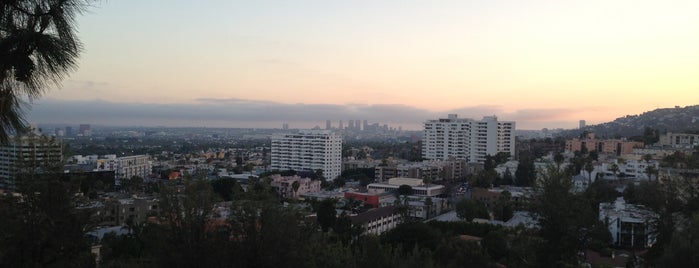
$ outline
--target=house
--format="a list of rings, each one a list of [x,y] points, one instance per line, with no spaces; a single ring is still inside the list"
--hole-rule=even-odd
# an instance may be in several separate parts
[[[393,229],[401,223],[403,222],[402,215],[397,207],[392,206],[373,209],[368,211],[351,217],[351,222],[353,226],[358,226],[361,230],[362,235],[367,234],[379,235]]]
[[[269,184],[277,191],[281,197],[286,198],[298,198],[300,195],[313,192],[319,192],[321,189],[321,180],[313,180],[309,178],[302,178],[298,176],[282,176],[278,174],[275,174],[270,177],[272,180]],[[297,186],[295,187],[295,182]]]
[[[642,206],[626,203],[623,197],[619,197],[612,203],[599,203],[599,219],[606,224],[612,236],[612,241],[615,246],[634,248],[650,248],[656,241],[654,225],[653,222],[657,220],[658,215],[652,211]]]

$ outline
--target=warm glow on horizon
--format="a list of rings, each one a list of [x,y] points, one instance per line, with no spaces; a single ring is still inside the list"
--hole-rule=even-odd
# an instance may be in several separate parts
[[[120,1],[101,2],[78,21],[85,50],[80,59],[79,70],[71,75],[61,89],[48,91],[46,98],[66,100],[102,100],[143,103],[192,103],[201,98],[267,101],[289,104],[398,104],[436,112],[445,112],[474,107],[497,107],[506,114],[526,110],[551,111],[546,118],[529,117],[530,126],[574,127],[581,118],[592,124],[658,108],[699,104],[699,16],[699,1],[668,0],[578,1],[350,1]]]

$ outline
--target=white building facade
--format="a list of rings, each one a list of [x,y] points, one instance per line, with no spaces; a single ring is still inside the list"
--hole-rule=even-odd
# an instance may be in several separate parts
[[[141,177],[144,180],[148,178],[152,171],[152,166],[149,155],[139,155],[120,157],[116,157],[116,155],[107,155],[103,158],[97,159],[93,162],[97,165],[95,170],[102,170],[115,171],[115,185],[121,185],[121,180],[130,179],[135,176]]]
[[[301,130],[297,133],[274,134],[271,139],[271,170],[284,170],[309,171],[322,170],[324,175],[328,180],[332,180],[339,176],[341,172],[342,160],[342,138],[339,134],[326,130]]]
[[[482,120],[464,119],[458,118],[456,114],[449,114],[447,118],[442,118],[435,120],[429,120],[424,123],[424,132],[422,150],[422,157],[426,159],[433,160],[464,159],[470,162],[475,162],[484,163],[486,155],[494,155],[500,152],[504,152],[508,153],[513,157],[515,153],[515,122],[511,121],[498,121],[496,116],[486,116]]]
[[[612,237],[612,243],[616,246],[636,248],[650,248],[656,241],[654,222],[658,219],[658,215],[645,207],[626,203],[622,196],[612,203],[599,203],[599,219],[606,224]]]

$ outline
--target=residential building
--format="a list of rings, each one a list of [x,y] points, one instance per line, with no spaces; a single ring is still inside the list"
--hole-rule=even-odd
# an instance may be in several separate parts
[[[25,174],[29,176],[45,173],[48,170],[56,169],[60,173],[62,166],[62,143],[53,137],[33,134],[23,136],[11,137],[6,145],[0,146],[0,189],[14,190],[17,185],[17,179],[20,174]]]
[[[571,140],[566,141],[566,152],[573,152],[586,150],[589,151],[596,151],[600,153],[614,154],[619,156],[633,153],[634,149],[645,147],[643,142],[628,141],[624,139],[596,139],[594,133],[588,133],[584,139],[575,138]]]
[[[368,211],[351,217],[352,226],[358,226],[361,231],[362,235],[370,234],[379,235],[384,233],[393,229],[403,222],[403,218],[399,210],[393,206],[390,206],[373,209]]]
[[[140,155],[120,157],[116,157],[116,155],[105,155],[104,158],[97,159],[95,160],[96,166],[96,170],[108,170],[115,171],[115,185],[121,185],[121,180],[130,179],[135,176],[143,178],[144,180],[148,178],[152,171],[152,164],[148,155]]]
[[[153,197],[107,198],[102,200],[78,206],[79,210],[89,211],[94,222],[101,226],[119,226],[126,225],[130,220],[134,223],[141,223],[147,221],[149,216],[157,216],[159,212],[158,203],[158,199]]]
[[[369,192],[363,192],[349,191],[344,193],[344,199],[353,199],[357,201],[361,201],[365,206],[369,206],[373,208],[378,208],[383,201],[387,199],[393,198],[393,194],[388,192],[381,193]]]
[[[498,121],[496,116],[485,116],[482,120],[464,119],[458,118],[456,114],[449,114],[447,118],[442,118],[435,120],[429,120],[424,123],[424,129],[422,151],[422,157],[431,160],[447,160],[451,158],[467,160],[470,162],[484,163],[486,155],[494,155],[500,152],[505,152],[513,156],[515,155],[515,122],[511,121]]]
[[[272,180],[270,184],[278,193],[281,197],[286,198],[297,198],[303,194],[316,192],[320,192],[321,188],[321,180],[313,180],[309,178],[302,178],[298,176],[282,176],[278,174],[275,174],[270,177]],[[298,181],[298,188],[294,190],[294,183]]]
[[[339,176],[341,172],[342,160],[342,138],[340,135],[328,130],[301,130],[296,133],[275,134],[271,137],[271,170],[278,170],[313,171],[322,170],[324,175],[328,180],[332,180]]]
[[[402,196],[398,197],[394,196],[388,196],[387,198],[380,200],[380,206],[383,207],[397,205],[407,206],[406,216],[415,219],[425,220],[430,219],[442,214],[448,207],[448,200],[444,198],[421,196]]]
[[[655,231],[653,222],[658,218],[658,215],[645,207],[639,205],[627,204],[623,197],[619,197],[612,203],[599,203],[599,220],[606,224],[612,236],[612,241],[615,246],[635,248],[647,248],[652,246],[656,240]]]
[[[439,185],[435,184],[425,185],[421,179],[409,178],[390,178],[387,184],[383,183],[372,183],[366,186],[369,192],[379,193],[395,191],[402,185],[406,185],[411,186],[412,190],[412,195],[421,196],[426,196],[433,197],[442,195],[445,191],[445,187],[443,185]]]
[[[692,149],[696,146],[699,146],[699,134],[678,133],[674,133],[668,132],[668,133],[660,135],[658,145],[671,147],[676,148],[685,148]]]

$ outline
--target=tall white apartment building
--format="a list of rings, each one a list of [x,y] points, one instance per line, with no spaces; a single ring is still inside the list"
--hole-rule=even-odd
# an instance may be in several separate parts
[[[341,135],[328,130],[301,130],[297,133],[274,134],[271,139],[271,170],[280,170],[313,171],[320,169],[328,180],[332,180],[341,174],[342,139]]]
[[[426,159],[433,160],[464,159],[470,162],[475,162],[484,163],[486,155],[494,155],[500,152],[504,152],[508,153],[513,157],[515,153],[515,122],[511,121],[498,121],[496,116],[487,116],[480,120],[458,118],[456,114],[449,114],[447,118],[442,118],[435,120],[429,120],[424,123],[424,133],[422,149],[422,157]]]
[[[26,136],[11,137],[7,144],[0,146],[0,189],[15,190],[17,181],[17,175],[21,173],[26,174],[40,174],[55,169],[62,170],[62,144],[54,138],[41,135],[30,134]]]

